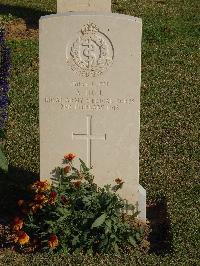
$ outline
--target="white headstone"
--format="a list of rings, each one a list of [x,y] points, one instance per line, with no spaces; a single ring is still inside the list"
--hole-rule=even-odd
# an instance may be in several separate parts
[[[98,185],[113,184],[116,178],[122,178],[125,183],[120,193],[123,198],[134,204],[140,200],[139,179],[139,144],[140,122],[140,94],[142,21],[138,18],[116,14],[103,13],[71,12],[71,13],[52,15],[41,18],[40,23],[40,173],[41,179],[50,179],[52,170],[61,163],[63,156],[67,153],[74,153],[86,162],[88,166],[93,166],[93,171]],[[143,213],[140,217],[144,217],[144,210],[139,210]],[[139,202],[138,207],[144,205]]]
[[[58,13],[62,13],[70,11],[90,11],[107,12],[111,12],[111,0],[89,0],[57,0],[57,11]]]

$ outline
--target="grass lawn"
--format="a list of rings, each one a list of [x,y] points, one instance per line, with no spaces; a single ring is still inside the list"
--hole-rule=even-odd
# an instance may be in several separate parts
[[[156,226],[152,225],[153,231],[151,237],[155,247],[150,253],[145,255],[138,251],[133,251],[133,255],[109,256],[98,256],[94,257],[70,255],[66,256],[43,254],[23,255],[7,250],[0,250],[0,265],[127,265],[199,265],[200,257],[198,249],[200,245],[199,226],[200,222],[199,201],[200,188],[199,183],[199,168],[200,154],[199,150],[200,106],[199,86],[200,82],[200,49],[199,45],[200,31],[200,0],[114,0],[112,6],[114,12],[127,14],[143,18],[142,67],[141,106],[140,170],[140,183],[146,188],[149,204],[157,202],[161,210],[155,214],[149,213],[149,217],[164,213],[165,223],[160,216],[160,223]],[[0,23],[9,29],[7,42],[12,50],[12,68],[10,98],[9,117],[7,128],[6,153],[10,162],[9,175],[1,174],[0,183],[0,218],[5,213],[12,213],[13,203],[23,192],[23,187],[38,177],[39,170],[38,72],[38,20],[40,16],[56,12],[56,0],[36,0],[32,1],[20,0],[0,0]]]

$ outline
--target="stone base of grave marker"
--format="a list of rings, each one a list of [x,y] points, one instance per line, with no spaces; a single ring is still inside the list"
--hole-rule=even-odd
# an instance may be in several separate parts
[[[137,207],[139,212],[140,212],[138,216],[139,219],[143,221],[146,221],[146,190],[140,185],[139,184],[138,195],[138,202]]]

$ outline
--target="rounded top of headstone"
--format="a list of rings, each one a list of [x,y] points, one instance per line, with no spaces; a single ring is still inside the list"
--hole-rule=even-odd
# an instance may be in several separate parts
[[[52,14],[43,16],[40,17],[40,22],[44,20],[52,19],[56,19],[64,17],[74,17],[72,16],[85,17],[91,16],[91,18],[93,17],[98,18],[96,17],[101,17],[108,18],[106,17],[115,18],[128,20],[141,24],[142,26],[142,19],[140,18],[128,15],[115,13],[95,12],[90,11],[86,12],[81,11],[77,12],[71,12],[67,11],[63,13]]]

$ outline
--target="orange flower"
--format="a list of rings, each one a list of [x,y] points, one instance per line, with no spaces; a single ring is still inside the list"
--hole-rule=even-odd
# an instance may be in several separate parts
[[[48,181],[47,180],[45,181],[38,181],[34,183],[31,187],[31,191],[32,190],[38,193],[38,192],[40,193],[45,192],[50,189],[50,185]]]
[[[75,188],[80,188],[81,184],[81,181],[75,181],[77,182],[72,182],[72,184],[73,184]]]
[[[57,196],[57,192],[53,191],[51,191],[49,201],[47,201],[51,204],[55,203]]]
[[[121,185],[125,183],[121,180],[123,179],[118,178],[114,180],[116,181],[115,182],[119,185]]]
[[[40,204],[30,204],[31,208],[31,210],[34,214],[35,213],[40,209],[42,209],[43,206]]]
[[[71,170],[71,166],[68,165],[63,169],[65,174],[69,173]]]
[[[65,154],[64,159],[67,161],[71,161],[77,156],[75,154],[71,153],[70,153],[66,155]]]
[[[24,203],[24,200],[19,200],[18,203],[19,208],[20,207],[24,205],[25,201]]]
[[[48,201],[47,197],[43,194],[36,194],[34,200],[36,203],[42,205],[40,204],[44,204],[48,202]]]
[[[23,231],[19,231],[15,239],[15,242],[21,244],[19,245],[24,245],[28,243],[30,239],[30,237]]]
[[[85,176],[84,173],[80,172],[78,172],[79,179],[82,180],[86,177]]]
[[[59,244],[58,238],[55,234],[51,234],[48,242],[49,246],[53,249],[57,247]]]
[[[15,217],[11,224],[11,227],[13,231],[18,231],[22,229],[24,222],[23,224],[23,220],[18,217]]]
[[[68,204],[69,202],[69,200],[66,196],[62,195],[61,198],[61,202],[64,204]]]

